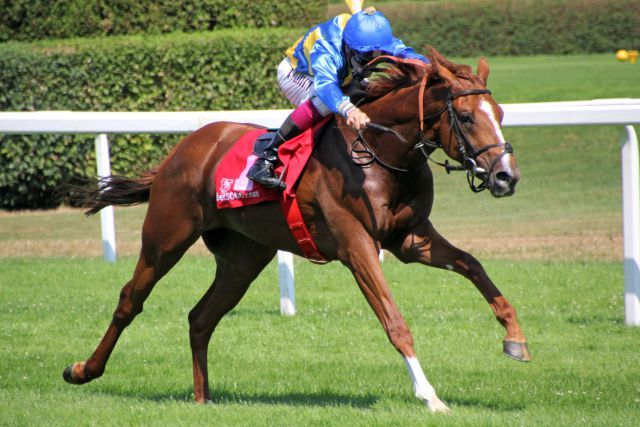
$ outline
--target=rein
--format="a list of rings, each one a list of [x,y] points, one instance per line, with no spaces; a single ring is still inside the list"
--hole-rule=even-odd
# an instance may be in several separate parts
[[[492,94],[489,89],[468,89],[455,92],[450,92],[443,107],[434,113],[424,115],[424,96],[428,76],[426,72],[421,79],[418,100],[418,107],[420,120],[419,141],[413,149],[419,149],[426,159],[444,168],[448,174],[452,171],[466,171],[467,180],[471,190],[475,193],[481,192],[487,188],[486,182],[497,163],[507,154],[513,154],[513,148],[509,142],[493,144],[477,149],[472,145],[463,129],[458,115],[453,105],[453,100],[459,97],[473,95]],[[444,163],[435,160],[431,157],[426,148],[437,149],[443,147],[440,141],[431,141],[424,135],[424,122],[431,118],[441,116],[446,110],[449,117],[449,127],[450,135],[455,134],[458,150],[462,158],[461,165],[451,165],[447,159]],[[369,167],[376,162],[390,171],[404,173],[410,170],[392,166],[378,157],[364,137],[364,131],[359,131],[352,145],[351,155],[354,163],[361,167]],[[491,164],[488,171],[483,168],[477,166],[477,156],[495,147],[504,147],[502,152]],[[403,142],[407,143],[406,139],[395,130],[375,123],[368,123],[367,127],[381,132],[392,133]],[[475,182],[476,177],[482,181],[478,186]],[[363,148],[358,148],[359,144]]]
[[[364,168],[369,167],[376,162],[390,171],[404,173],[409,172],[408,169],[399,168],[391,165],[379,158],[367,141],[363,131],[358,131],[358,133],[352,144],[351,151],[351,156],[354,164]],[[383,133],[391,133],[403,142],[406,143],[408,142],[400,133],[390,128],[375,123],[369,122],[366,127],[372,129],[377,130]],[[364,148],[357,148],[359,144]]]

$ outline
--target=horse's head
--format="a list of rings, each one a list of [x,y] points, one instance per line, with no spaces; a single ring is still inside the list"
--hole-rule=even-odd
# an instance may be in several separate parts
[[[485,87],[490,69],[484,57],[480,59],[475,75],[469,66],[453,64],[431,47],[431,67],[427,69],[427,81],[424,97],[424,126],[426,132],[434,141],[424,139],[426,147],[441,147],[451,158],[460,162],[461,166],[456,168],[447,165],[447,170],[466,169],[471,189],[478,192],[487,187],[495,198],[513,195],[520,175],[511,145],[505,140],[501,130],[503,111],[491,96],[491,92]],[[475,184],[475,179],[480,180],[480,184]]]

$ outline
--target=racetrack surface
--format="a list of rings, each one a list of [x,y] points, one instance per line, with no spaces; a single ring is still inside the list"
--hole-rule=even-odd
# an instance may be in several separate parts
[[[124,334],[102,378],[84,386],[72,386],[62,381],[62,370],[70,363],[88,357],[110,321],[122,285],[129,279],[135,259],[128,257],[111,266],[99,259],[0,259],[0,361],[0,425],[395,425],[599,425],[632,426],[640,424],[637,352],[640,330],[623,325],[621,264],[600,262],[490,261],[484,267],[516,308],[534,360],[526,365],[501,355],[503,331],[482,297],[469,282],[450,272],[386,261],[383,267],[396,300],[414,335],[417,354],[430,381],[453,411],[451,417],[431,415],[413,396],[406,369],[347,270],[336,262],[322,267],[301,261],[296,264],[298,315],[284,318],[278,311],[277,267],[273,262],[252,286],[243,301],[220,324],[209,347],[209,363],[213,405],[199,406],[192,403],[192,372],[188,338],[187,313],[209,286],[215,266],[211,258],[188,256],[154,289],[141,314]]]

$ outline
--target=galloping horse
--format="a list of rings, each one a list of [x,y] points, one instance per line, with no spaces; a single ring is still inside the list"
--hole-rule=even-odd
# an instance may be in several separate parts
[[[320,252],[329,260],[338,260],[349,269],[392,344],[404,359],[417,397],[433,412],[449,411],[426,378],[415,354],[412,335],[393,299],[377,255],[382,247],[405,263],[415,262],[459,273],[471,281],[481,293],[506,331],[503,348],[505,355],[524,362],[531,358],[514,310],[474,257],[450,244],[434,227],[429,219],[434,195],[432,173],[426,161],[438,147],[460,165],[441,164],[449,169],[465,169],[472,191],[488,188],[494,197],[513,195],[519,174],[511,145],[504,140],[500,127],[503,113],[486,88],[489,66],[481,57],[475,75],[470,67],[453,64],[432,48],[429,66],[387,57],[385,66],[373,64],[379,72],[367,88],[368,102],[360,106],[376,125],[360,133],[346,127],[341,119],[335,116],[315,137],[315,148],[295,192],[304,218]],[[108,205],[129,205],[149,201],[142,231],[142,248],[133,276],[121,290],[119,302],[106,333],[89,360],[69,365],[63,376],[68,383],[83,384],[100,377],[121,333],[143,309],[143,304],[153,288],[200,236],[214,256],[217,264],[214,283],[189,313],[189,335],[193,361],[195,401],[202,403],[210,399],[207,366],[207,350],[211,336],[222,317],[237,305],[250,285],[279,249],[302,254],[290,232],[277,203],[264,203],[242,208],[218,210],[212,176],[222,157],[241,135],[257,126],[219,121],[205,126],[181,140],[159,166],[138,179],[110,176],[79,203],[93,213]],[[362,161],[362,152],[369,161]]]

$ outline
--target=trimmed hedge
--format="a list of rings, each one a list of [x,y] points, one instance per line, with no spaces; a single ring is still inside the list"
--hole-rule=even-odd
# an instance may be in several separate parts
[[[75,39],[33,43],[0,43],[0,110],[28,111],[58,109],[67,109],[93,111],[171,110],[256,108],[271,107],[282,100],[275,80],[276,66],[284,56],[284,51],[306,30],[302,29],[246,29],[241,32],[228,30],[191,34],[176,33],[163,36],[137,36],[88,39]]]
[[[0,5],[0,41],[36,40],[48,38],[63,38],[85,36],[121,35],[147,33],[154,34],[178,31],[189,32],[236,27],[290,27],[309,26],[324,19],[326,11],[326,0],[260,0],[184,0],[180,1],[170,0],[143,1],[137,0],[1,0]]]
[[[304,29],[267,29],[242,31],[224,30],[206,33],[145,37],[138,36],[52,42],[0,44],[0,111],[65,110],[104,111],[165,111],[286,108],[290,106],[276,85],[276,68],[287,47],[303,33]],[[0,209],[48,208],[56,206],[61,202],[52,197],[53,188],[75,176],[89,177],[95,174],[93,137],[83,136],[0,136]],[[112,135],[110,139],[113,173],[131,175],[155,165],[180,138],[180,136],[134,136]]]
[[[389,18],[395,33],[409,45],[419,50],[430,44],[437,47],[443,54],[457,56],[556,54],[609,52],[619,49],[640,49],[640,0],[478,0],[449,2],[444,3],[407,1],[380,3],[377,8]],[[337,4],[329,6],[329,15],[343,10],[342,5]]]

